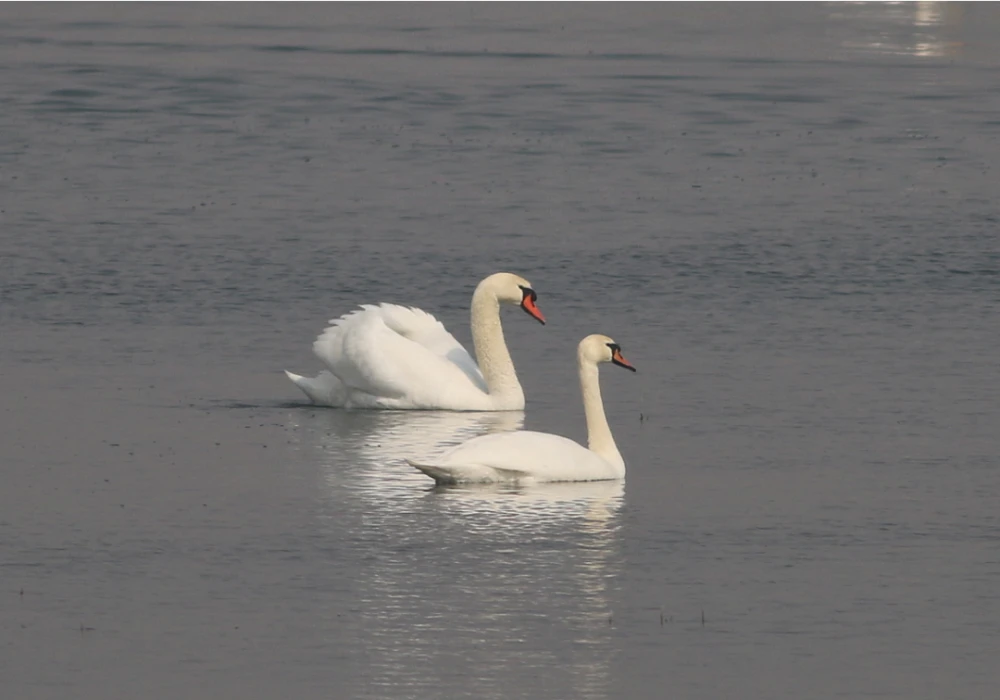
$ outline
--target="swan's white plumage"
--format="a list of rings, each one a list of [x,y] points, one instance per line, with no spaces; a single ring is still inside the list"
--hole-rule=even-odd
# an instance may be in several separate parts
[[[532,431],[522,431],[490,434],[474,438],[451,449],[437,458],[406,461],[441,484],[468,483],[515,482],[522,484],[619,479],[625,475],[625,465],[611,434],[601,400],[597,364],[613,361],[635,371],[624,359],[613,340],[604,335],[590,335],[578,345],[578,365],[588,429],[588,448],[562,436]]]
[[[572,440],[558,435],[531,431],[518,431],[507,433],[495,433],[474,438],[427,464],[406,460],[413,466],[441,483],[481,483],[515,481],[525,485],[533,483],[577,481],[594,481],[618,478],[617,472],[607,460]]]
[[[314,378],[305,377],[285,370],[286,376],[302,390],[313,403],[332,406],[341,405],[346,401],[347,388],[329,371],[323,370]]]
[[[504,343],[499,321],[499,302],[520,302],[523,288],[531,286],[526,280],[508,273],[496,273],[480,283],[473,298],[472,319],[473,335],[486,355],[500,356],[493,392],[481,369],[465,349],[434,316],[420,309],[390,304],[366,305],[331,321],[313,344],[314,353],[329,368],[313,379],[285,372],[313,402],[323,405],[359,408],[463,410],[483,411],[524,409],[523,395]]]
[[[364,305],[361,310],[331,321],[331,325],[314,342],[314,352],[330,369],[333,375],[347,387],[351,405],[355,407],[374,408],[430,407],[453,408],[467,395],[486,394],[487,388],[480,371],[468,353],[433,315],[423,311],[390,304]]]

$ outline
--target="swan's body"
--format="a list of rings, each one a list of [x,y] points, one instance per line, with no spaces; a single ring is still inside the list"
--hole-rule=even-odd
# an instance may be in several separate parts
[[[580,380],[588,431],[588,448],[562,436],[531,431],[491,434],[474,438],[454,448],[436,459],[418,462],[406,461],[441,484],[497,482],[531,483],[569,481],[595,481],[624,478],[625,463],[615,443],[606,418],[600,393],[598,363],[611,362],[635,371],[621,355],[620,348],[612,339],[602,335],[591,335],[580,342],[577,354]]]
[[[509,433],[496,433],[475,438],[459,446],[436,460],[421,464],[413,461],[409,463],[441,484],[506,482],[529,483],[583,481],[596,481],[621,478],[624,474],[624,463],[607,459],[572,440],[558,435],[532,431],[520,431]]]
[[[285,371],[287,375],[314,403],[335,407],[380,409],[411,409],[477,411],[523,410],[525,402],[503,334],[499,313],[500,303],[517,303],[543,324],[544,319],[535,305],[536,295],[527,280],[509,273],[497,273],[482,280],[473,295],[471,307],[471,328],[478,364],[434,316],[419,309],[388,304],[370,305],[330,321],[331,325],[314,341],[313,350],[328,369],[312,379]]]

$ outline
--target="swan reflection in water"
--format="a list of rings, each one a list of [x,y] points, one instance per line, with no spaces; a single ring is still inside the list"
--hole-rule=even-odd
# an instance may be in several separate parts
[[[333,643],[351,634],[357,653],[350,675],[370,694],[391,695],[403,688],[418,695],[505,698],[511,695],[611,698],[611,669],[618,649],[612,618],[622,566],[619,535],[623,481],[546,484],[523,488],[495,485],[436,487],[402,460],[403,456],[437,454],[450,446],[486,432],[516,429],[523,425],[522,413],[362,413],[320,411],[297,423],[300,447],[316,463],[325,500],[319,527],[346,552],[330,575],[352,596],[321,612]]]
[[[371,491],[368,496],[381,502],[393,495],[413,496],[414,488],[425,490],[429,482],[426,478],[404,462],[402,458],[414,454],[431,456],[464,441],[483,434],[517,430],[524,426],[524,413],[520,411],[486,412],[402,411],[321,411],[309,412],[307,424],[303,419],[297,420],[293,429],[304,439],[308,436],[316,457],[323,469],[322,477],[329,487],[344,486],[362,491]]]

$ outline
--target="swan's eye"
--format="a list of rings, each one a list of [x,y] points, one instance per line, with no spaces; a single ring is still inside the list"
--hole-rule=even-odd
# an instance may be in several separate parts
[[[537,302],[537,293],[532,288],[519,285],[519,287],[522,291],[523,294],[522,299],[529,299],[533,302]]]
[[[629,363],[622,355],[620,346],[616,343],[608,343],[607,346],[612,352],[612,356],[611,360],[613,364],[620,366],[635,372],[636,368]]]

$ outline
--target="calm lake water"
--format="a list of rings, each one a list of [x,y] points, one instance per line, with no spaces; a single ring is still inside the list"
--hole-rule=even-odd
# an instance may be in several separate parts
[[[1000,11],[995,4],[817,4],[803,5],[0,5],[0,669],[5,698],[61,698],[806,698],[995,699],[1000,651],[1000,204]],[[431,311],[468,344],[468,301],[479,278],[507,268],[533,282],[549,326],[509,310],[504,327],[529,402],[525,414],[376,413],[311,408],[280,370],[317,371],[309,346],[326,321],[366,301],[413,303]],[[574,343],[594,331],[613,335],[640,372],[602,371],[608,416],[629,469],[626,482],[517,489],[437,489],[403,462],[488,431],[526,427],[584,438]]]

